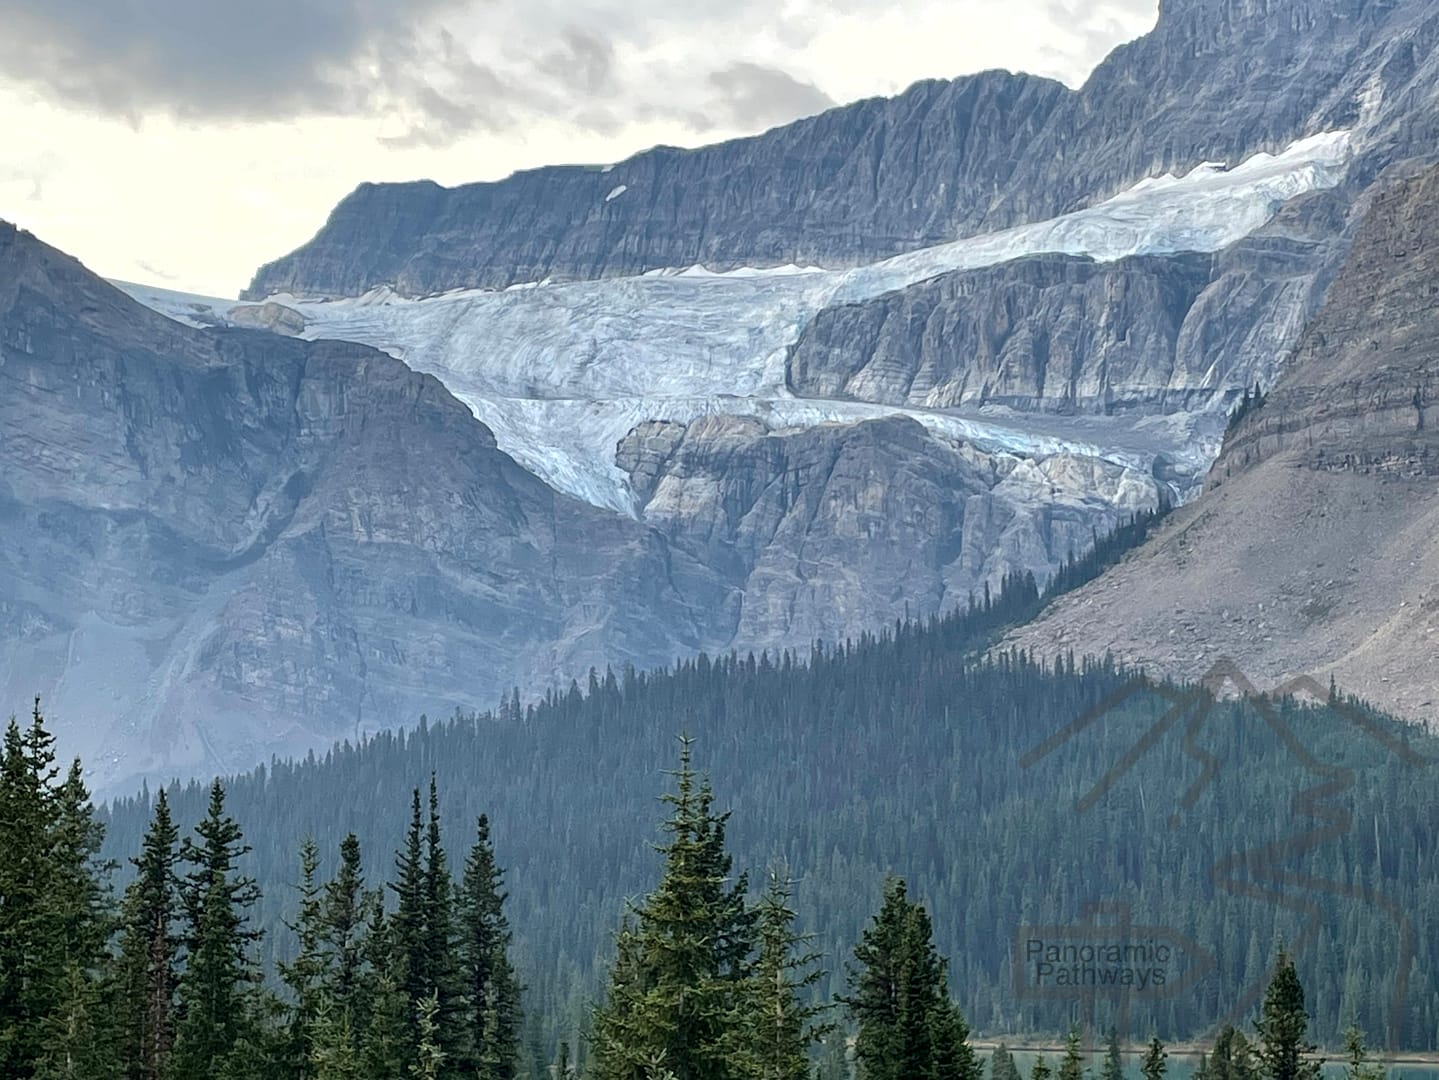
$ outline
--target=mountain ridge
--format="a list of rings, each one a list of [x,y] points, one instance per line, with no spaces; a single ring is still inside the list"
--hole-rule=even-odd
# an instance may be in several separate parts
[[[570,166],[533,170],[503,180],[444,189],[434,185],[363,185],[339,205],[313,241],[260,269],[243,296],[258,300],[272,294],[351,296],[385,284],[410,297],[466,287],[502,288],[518,283],[633,275],[657,268],[703,265],[715,270],[794,263],[846,267],[984,231],[1039,220],[1107,198],[1143,177],[1279,149],[1305,134],[1359,125],[1373,134],[1374,171],[1422,143],[1426,131],[1407,119],[1421,111],[1404,97],[1434,91],[1439,71],[1425,46],[1439,40],[1439,18],[1418,0],[1370,4],[1352,0],[1200,0],[1164,7],[1152,32],[1113,51],[1077,92],[1038,77],[991,71],[952,80],[922,80],[895,98],[871,98],[753,136],[691,150],[655,149],[602,169]]]

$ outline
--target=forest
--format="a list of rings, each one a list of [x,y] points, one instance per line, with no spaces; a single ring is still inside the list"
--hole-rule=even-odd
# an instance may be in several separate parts
[[[949,961],[935,947],[931,914],[899,878],[884,879],[880,908],[858,935],[842,993],[830,1000],[814,992],[823,977],[813,935],[797,930],[792,879],[773,869],[758,895],[734,865],[727,839],[730,812],[717,810],[711,782],[693,768],[691,739],[683,739],[666,804],[658,881],[642,901],[629,903],[617,931],[603,993],[589,1014],[581,1043],[560,1042],[549,1063],[522,1043],[522,989],[511,956],[503,877],[484,815],[458,877],[448,867],[436,784],[412,790],[406,835],[384,887],[368,887],[358,838],[346,835],[333,876],[320,878],[316,843],[302,842],[291,916],[282,922],[295,948],[269,979],[257,960],[256,945],[268,931],[254,920],[260,890],[240,865],[250,850],[218,780],[210,784],[205,816],[182,838],[161,790],[119,902],[108,885],[112,866],[99,857],[103,831],[76,763],[62,773],[38,704],[27,729],[8,723],[0,772],[0,1073],[15,1080],[362,1080],[570,1080],[915,1080],[983,1080],[984,1064],[970,1043],[970,1027],[952,994]],[[1293,959],[1279,947],[1249,1037],[1224,1024],[1200,1067],[1202,1080],[1319,1080],[1305,995]],[[1383,1080],[1359,1028],[1345,1030],[1348,1080]],[[1057,1080],[1084,1080],[1080,1026],[1071,1024]],[[1167,1051],[1156,1033],[1144,1054],[1144,1080],[1164,1080]],[[990,1080],[1021,1080],[1014,1060],[1002,1043],[989,1057]],[[1118,1030],[1111,1025],[1099,1077],[1122,1079]],[[1050,1066],[1042,1056],[1033,1063],[1030,1080],[1050,1080]]]
[[[656,799],[683,748],[679,778],[695,783],[690,754],[721,784],[724,814],[705,780],[695,830],[718,839],[730,951],[722,966],[746,987],[764,957],[792,992],[807,1052],[841,1080],[857,1070],[853,978],[870,911],[918,911],[944,977],[931,979],[946,1043],[1059,1037],[1079,1026],[1214,1046],[1223,1064],[1256,1019],[1280,949],[1305,985],[1308,1036],[1334,1050],[1362,1030],[1386,1049],[1432,1050],[1439,1041],[1435,855],[1439,823],[1430,767],[1439,750],[1424,729],[1380,715],[1332,688],[1304,697],[1236,696],[1153,681],[1103,659],[1041,661],[994,647],[999,635],[1139,542],[1160,515],[1140,515],[1067,568],[1044,593],[1022,574],[949,614],[799,654],[699,656],[656,671],[601,671],[525,704],[515,691],[493,711],[415,724],[212,783],[177,783],[92,809],[80,766],[58,770],[37,704],[29,729],[13,725],[6,747],[0,956],[0,1045],[33,1055],[3,1075],[88,1075],[41,1069],[40,1048],[73,1045],[87,1025],[157,1009],[174,1028],[160,1043],[176,1053],[204,1010],[225,1018],[233,1075],[277,1055],[298,1070],[363,1054],[383,1018],[389,1046],[410,1049],[361,1075],[496,1075],[496,1045],[516,1077],[600,1065],[601,1032],[625,1029],[615,979],[642,955],[656,859],[677,842],[675,818],[656,831]],[[1148,951],[1110,983],[1075,951],[1102,947]],[[194,971],[205,966],[237,991],[196,991]],[[222,941],[207,948],[202,922],[214,902]],[[714,1007],[732,1017],[750,1011],[728,988]],[[136,988],[158,954],[164,978],[144,994]],[[92,1041],[129,1062],[114,1033]]]
[[[948,615],[800,655],[697,657],[658,672],[603,672],[525,705],[512,694],[494,712],[418,724],[300,761],[278,762],[226,781],[228,804],[252,840],[247,866],[264,890],[256,915],[262,926],[283,925],[303,841],[312,838],[327,861],[350,832],[381,862],[403,846],[410,792],[436,778],[443,818],[468,823],[485,814],[508,871],[514,961],[528,990],[527,1044],[577,1043],[612,954],[615,922],[649,879],[653,797],[678,735],[689,735],[736,815],[730,834],[738,863],[760,881],[772,868],[797,881],[797,918],[827,962],[817,993],[840,993],[846,953],[887,874],[902,878],[928,903],[956,996],[973,1027],[989,1036],[1066,1030],[1073,1005],[1016,987],[1015,938],[1025,926],[1072,926],[1106,913],[1198,944],[1207,971],[1160,994],[1096,995],[1084,1008],[1099,1028],[1124,1013],[1129,1030],[1193,1040],[1253,1006],[1277,941],[1286,941],[1310,986],[1316,1037],[1333,1046],[1352,1023],[1392,1046],[1432,1050],[1439,1035],[1435,852],[1439,847],[1439,813],[1429,764],[1439,752],[1423,729],[1377,715],[1334,692],[1317,700],[1220,700],[1205,691],[1152,682],[1105,661],[1062,657],[1053,665],[990,649],[996,633],[1044,603],[1029,579]],[[156,797],[148,792],[105,808],[106,856],[123,861],[141,843]],[[207,786],[187,783],[167,791],[176,820],[189,825],[205,814]],[[268,967],[288,958],[294,943],[282,932],[261,943]]]

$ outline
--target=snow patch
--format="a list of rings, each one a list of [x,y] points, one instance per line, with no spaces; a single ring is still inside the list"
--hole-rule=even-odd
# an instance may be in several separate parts
[[[624,194],[628,189],[627,185],[621,184],[612,189],[604,198],[604,202],[608,203],[613,200]]]

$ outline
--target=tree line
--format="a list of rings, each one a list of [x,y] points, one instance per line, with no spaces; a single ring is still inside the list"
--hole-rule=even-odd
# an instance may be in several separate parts
[[[268,979],[257,962],[256,883],[242,871],[249,848],[216,780],[193,836],[181,838],[164,791],[159,792],[127,885],[117,903],[106,884],[111,866],[98,857],[103,833],[76,762],[62,777],[38,703],[27,730],[10,721],[0,764],[0,1076],[23,1080],[541,1080],[982,1080],[984,1069],[951,986],[950,963],[935,946],[931,914],[899,877],[884,880],[881,904],[853,945],[843,993],[827,1001],[812,935],[798,930],[791,878],[776,865],[758,896],[735,866],[727,838],[731,815],[716,811],[710,781],[695,772],[686,738],[667,804],[659,880],[642,900],[629,904],[614,939],[604,987],[579,1045],[562,1042],[549,1064],[526,1065],[520,1046],[520,982],[510,958],[506,897],[487,818],[480,817],[460,876],[447,866],[437,785],[431,780],[426,804],[413,788],[404,842],[385,885],[369,888],[357,836],[342,839],[335,873],[322,881],[318,846],[302,842],[287,927],[294,952]],[[1199,1066],[1201,1080],[1319,1080],[1304,993],[1293,960],[1281,948],[1250,1039],[1226,1025]],[[1350,1080],[1383,1080],[1356,1027],[1345,1033]],[[1073,1026],[1055,1080],[1085,1080],[1078,1028]],[[1155,1035],[1144,1059],[1145,1080],[1164,1080],[1166,1050]],[[1022,1080],[1003,1043],[989,1062],[990,1080]],[[1100,1080],[1123,1080],[1117,1036],[1112,1029]],[[1044,1057],[1035,1061],[1029,1080],[1051,1080]]]
[[[478,817],[469,854],[458,877],[449,868],[433,780],[426,810],[414,789],[407,830],[388,881],[370,886],[355,834],[341,840],[334,876],[321,880],[319,847],[308,838],[299,847],[290,915],[281,926],[260,926],[254,917],[261,889],[243,870],[250,849],[217,780],[210,786],[205,814],[183,840],[163,790],[158,793],[125,890],[117,899],[108,881],[115,864],[99,857],[103,833],[76,761],[62,777],[38,701],[27,729],[9,721],[0,771],[0,1075],[10,1080],[348,1080],[392,1078],[514,1080],[518,1063],[520,985],[508,955],[510,937],[502,881],[486,817]],[[256,948],[264,936],[283,930],[292,941],[292,956],[266,978]]]

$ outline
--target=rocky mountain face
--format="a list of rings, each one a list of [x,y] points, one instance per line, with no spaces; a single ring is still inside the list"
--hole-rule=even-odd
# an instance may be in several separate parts
[[[1005,454],[989,454],[936,437],[914,420],[897,416],[860,423],[775,432],[753,417],[712,416],[685,425],[661,421],[642,424],[619,445],[619,464],[628,471],[645,519],[695,562],[719,571],[732,589],[726,600],[737,643],[804,647],[816,639],[839,640],[907,616],[923,617],[950,609],[1015,570],[1046,578],[1067,558],[1088,548],[1095,530],[1107,533],[1126,513],[1155,507],[1157,488],[1149,477],[1119,465],[1063,453],[1032,461]]]
[[[1014,636],[1013,643],[1047,652],[1064,648],[1115,655],[1166,674],[1198,678],[1221,659],[1232,659],[1261,690],[1307,674],[1406,714],[1431,717],[1439,705],[1439,544],[1439,439],[1434,424],[1439,375],[1439,167],[1388,176],[1356,206],[1353,244],[1321,310],[1262,407],[1251,411],[1231,430],[1203,497],[1174,515],[1158,535],[1103,578],[1057,603],[1040,621]]]
[[[799,395],[931,408],[1001,405],[1029,412],[1111,412],[1124,409],[1203,410],[1226,406],[1240,388],[1271,382],[1279,361],[1291,351],[1327,279],[1326,271],[1343,251],[1344,199],[1333,191],[1293,200],[1268,226],[1216,255],[1137,256],[1108,263],[1062,255],[1039,255],[977,270],[952,272],[860,303],[830,306],[805,327],[788,355],[787,384]]]
[[[756,136],[696,150],[657,148],[610,167],[554,167],[446,190],[432,183],[363,185],[341,203],[311,243],[259,270],[246,294],[357,295],[382,284],[414,297],[461,287],[501,287],[520,282],[631,275],[659,267],[808,264],[848,266],[1027,221],[1041,220],[1112,195],[1142,178],[1215,160],[1232,162],[1319,131],[1357,127],[1362,133],[1366,175],[1433,142],[1439,15],[1426,0],[1164,0],[1153,32],[1111,54],[1079,92],[1036,77],[997,72],[918,84],[897,98],[862,101]]]
[[[1025,459],[939,438],[908,418],[774,430],[757,419],[731,417],[642,425],[616,449],[642,505],[636,520],[557,493],[497,449],[492,433],[438,381],[364,345],[232,328],[188,328],[145,308],[24,232],[0,227],[0,641],[0,693],[13,704],[42,693],[68,753],[81,753],[106,791],[136,778],[231,769],[459,708],[487,708],[515,684],[532,691],[606,664],[658,665],[702,649],[793,647],[857,633],[883,619],[938,612],[1014,568],[1044,575],[1128,510],[1154,504],[1161,483],[1135,467],[1064,453]],[[294,318],[261,310],[256,317],[281,329]]]
[[[712,614],[722,589],[653,530],[554,492],[496,449],[492,435],[437,381],[369,348],[338,342],[304,343],[262,332],[190,330],[143,308],[26,233],[0,227],[0,649],[0,690],[11,706],[41,692],[58,721],[66,752],[84,753],[102,786],[135,776],[232,768],[460,707],[490,706],[514,682],[531,685],[608,661],[650,664],[727,640]]]

